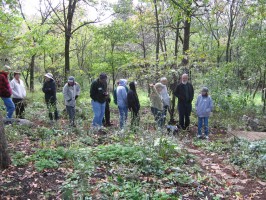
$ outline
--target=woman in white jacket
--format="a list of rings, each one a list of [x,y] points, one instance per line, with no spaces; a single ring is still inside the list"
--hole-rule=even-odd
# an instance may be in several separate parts
[[[20,78],[20,72],[14,72],[14,77],[10,84],[12,91],[12,101],[14,102],[15,106],[16,113],[16,117],[19,118],[23,119],[24,118],[24,114],[25,108],[24,99],[26,96],[26,91],[25,86],[23,82]]]

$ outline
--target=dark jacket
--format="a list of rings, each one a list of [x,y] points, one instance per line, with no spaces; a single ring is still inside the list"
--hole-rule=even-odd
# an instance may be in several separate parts
[[[55,102],[56,100],[56,85],[54,80],[50,79],[50,81],[48,81],[44,82],[42,90],[45,94],[45,99],[46,103],[51,102]]]
[[[193,84],[188,83],[186,84],[188,88],[188,98],[186,98],[185,85],[183,83],[179,83],[181,84],[177,85],[176,90],[175,88],[174,95],[178,98],[178,102],[179,104],[182,103],[192,103],[194,96],[194,89],[192,85]]]
[[[139,109],[140,109],[140,105],[139,100],[137,95],[133,90],[129,90],[127,96],[128,109],[134,111],[132,112],[138,113]]]
[[[8,73],[2,71],[1,73],[0,71],[0,97],[6,98],[10,98],[12,94],[12,90],[9,83],[8,78]]]
[[[106,94],[107,84],[101,83],[99,79],[95,80],[94,80],[91,85],[90,92],[90,97],[93,98],[91,99],[100,103],[104,103],[106,100],[107,96]]]

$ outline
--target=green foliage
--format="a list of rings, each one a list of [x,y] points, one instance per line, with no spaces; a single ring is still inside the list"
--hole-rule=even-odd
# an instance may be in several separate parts
[[[96,156],[99,161],[103,161],[108,162],[115,161],[119,163],[134,163],[136,164],[142,162],[142,161],[144,158],[145,153],[144,149],[141,148],[136,146],[130,147],[132,146],[128,146],[117,144],[113,144],[115,145],[102,146],[98,146],[95,153],[96,153]]]
[[[56,149],[40,149],[35,152],[29,159],[35,162],[35,166],[38,171],[43,171],[44,169],[51,168],[57,168],[59,165],[59,163],[69,158],[71,158],[72,154],[71,151],[66,150],[64,147],[59,147]]]
[[[25,153],[21,152],[16,152],[12,155],[11,156],[12,160],[12,164],[15,166],[21,167],[27,165],[29,161],[30,157],[25,155]]]

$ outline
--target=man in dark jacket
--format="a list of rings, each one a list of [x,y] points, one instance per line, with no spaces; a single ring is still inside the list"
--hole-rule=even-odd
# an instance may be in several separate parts
[[[91,102],[94,115],[93,121],[92,123],[93,127],[101,127],[102,125],[103,118],[105,113],[106,99],[108,97],[107,88],[107,76],[105,73],[101,73],[98,79],[94,80],[91,85],[90,92],[90,96],[92,100]]]
[[[49,117],[51,121],[52,122],[54,118],[54,120],[58,120],[59,118],[57,109],[56,104],[57,99],[56,96],[56,85],[52,74],[51,73],[47,73],[46,75],[45,73],[45,82],[44,82],[42,90],[45,94],[45,102],[46,102],[49,114]],[[54,112],[54,117],[53,115]]]
[[[180,125],[184,130],[188,128],[190,124],[190,116],[192,109],[192,103],[194,96],[194,90],[192,84],[191,85],[188,81],[188,76],[187,74],[183,74],[182,77],[182,81],[176,88],[174,92],[175,95],[178,99],[178,105],[179,117],[179,121]]]
[[[11,118],[12,118],[13,113],[15,109],[15,106],[11,98],[12,93],[12,89],[11,88],[8,80],[8,76],[10,68],[9,66],[4,66],[2,70],[0,72],[0,96],[2,99],[6,107],[7,112],[7,116],[6,117],[10,119]],[[8,125],[11,122],[7,122]]]

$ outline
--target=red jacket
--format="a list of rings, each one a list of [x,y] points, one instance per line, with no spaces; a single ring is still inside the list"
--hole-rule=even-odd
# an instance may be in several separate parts
[[[2,71],[1,73],[0,71],[0,97],[7,98],[11,97],[12,93],[12,90],[9,83],[8,78],[8,73]]]

